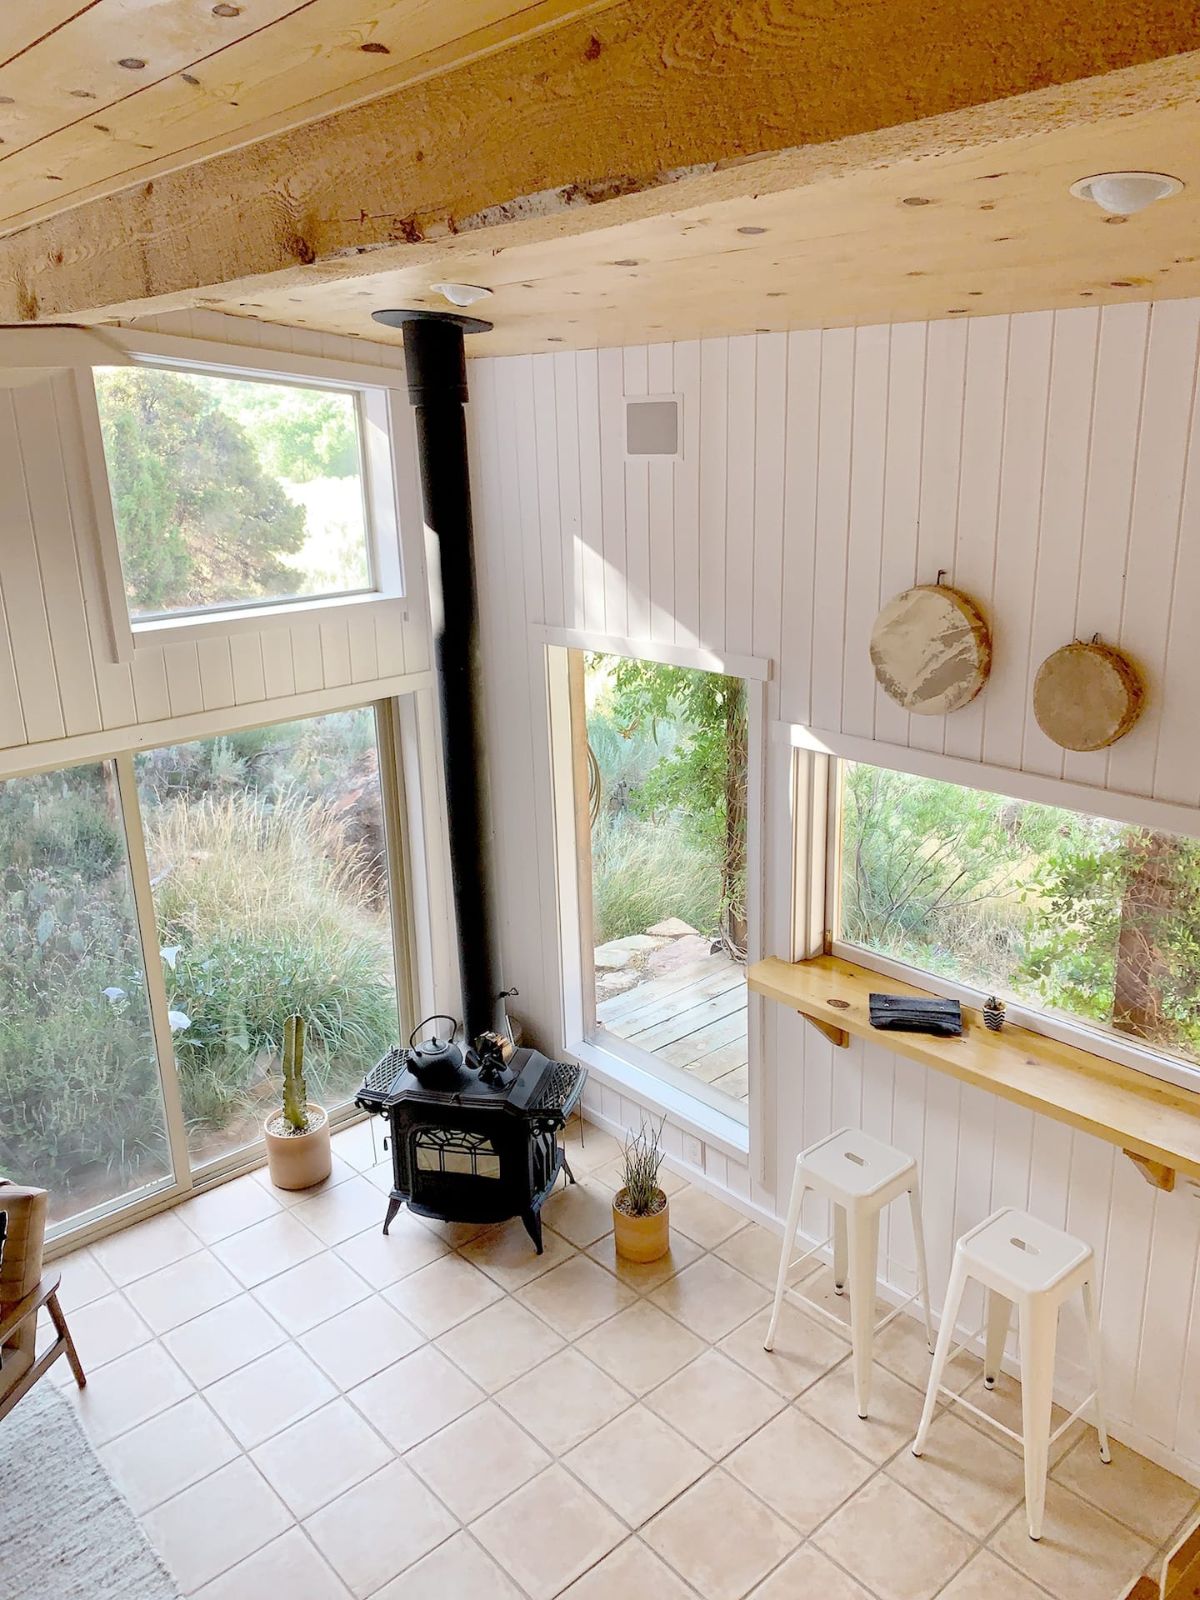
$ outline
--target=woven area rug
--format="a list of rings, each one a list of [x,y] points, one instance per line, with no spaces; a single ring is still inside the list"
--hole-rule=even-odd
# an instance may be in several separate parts
[[[0,1592],[5,1600],[178,1600],[178,1589],[123,1498],[97,1458],[69,1402],[47,1378],[35,1386],[0,1424]]]

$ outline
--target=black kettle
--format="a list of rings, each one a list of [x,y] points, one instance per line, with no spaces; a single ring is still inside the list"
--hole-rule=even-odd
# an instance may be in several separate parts
[[[453,1040],[460,1024],[448,1014],[435,1014],[418,1023],[410,1036],[406,1062],[409,1072],[426,1088],[456,1087],[464,1076],[464,1053]],[[446,1020],[452,1025],[445,1038],[440,1037],[435,1027],[433,1037],[418,1044],[416,1038],[428,1024]]]

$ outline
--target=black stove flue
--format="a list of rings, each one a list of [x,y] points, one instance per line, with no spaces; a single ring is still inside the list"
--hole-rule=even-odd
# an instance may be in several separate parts
[[[459,944],[458,950],[465,1035],[471,1041],[500,1024],[502,999],[494,944],[495,926],[487,858],[486,760],[477,591],[465,415],[468,392],[463,332],[487,331],[489,323],[455,314],[397,310],[374,312],[375,321],[403,328],[407,389],[415,415],[429,571],[431,610],[441,707],[441,723],[451,871]]]

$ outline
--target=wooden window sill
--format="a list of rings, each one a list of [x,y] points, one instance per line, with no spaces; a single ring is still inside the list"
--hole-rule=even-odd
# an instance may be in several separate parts
[[[887,1049],[1085,1131],[1122,1149],[1155,1187],[1173,1189],[1177,1172],[1200,1180],[1200,1095],[1078,1048],[1019,1027],[1007,1026],[998,1034],[986,1029],[978,1012],[963,1007],[965,1033],[958,1039],[872,1029],[869,1019],[870,992],[922,995],[923,991],[836,957],[824,956],[795,964],[767,957],[748,968],[749,990],[798,1011],[836,1045],[845,1046],[851,1035],[868,1038]]]

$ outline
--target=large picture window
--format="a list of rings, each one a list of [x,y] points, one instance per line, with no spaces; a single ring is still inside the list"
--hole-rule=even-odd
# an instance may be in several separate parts
[[[375,714],[363,708],[146,752],[137,758],[138,789],[191,1161],[198,1167],[257,1140],[265,1101],[278,1094],[278,1063],[285,1019],[295,1010],[308,1020],[307,1071],[311,1093],[328,1108],[350,1100],[365,1074],[399,1038],[387,852]]]
[[[95,369],[94,381],[124,584],[132,622],[265,603],[354,594],[372,588],[359,408],[354,391],[161,366],[137,365]]]
[[[284,1020],[297,1012],[307,1020],[309,1093],[335,1115],[347,1107],[365,1073],[402,1035],[392,871],[396,842],[388,837],[389,737],[382,712],[368,706],[0,782],[0,1176],[47,1187],[56,1224],[98,1216],[238,1157],[260,1139],[262,1121],[279,1094],[279,1062]]]
[[[114,766],[103,762],[13,779],[0,785],[0,1088],[0,1175],[43,1186],[49,1190],[51,1220],[56,1222],[153,1188],[171,1176],[171,1162],[126,838]]]
[[[1157,1053],[1200,1066],[1200,842],[1173,834],[863,764],[841,762],[838,777],[835,937],[851,948],[906,964],[955,984],[1134,1042]]]

